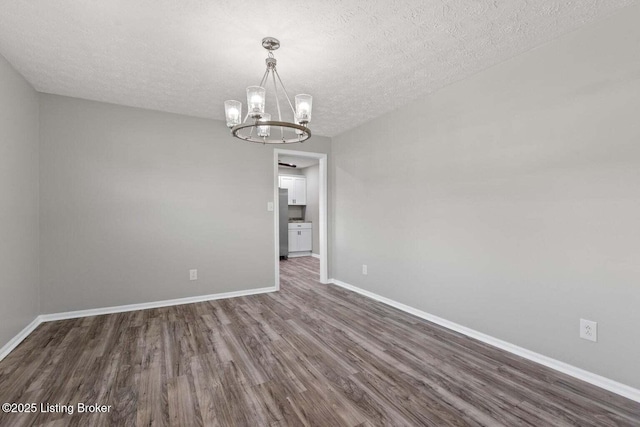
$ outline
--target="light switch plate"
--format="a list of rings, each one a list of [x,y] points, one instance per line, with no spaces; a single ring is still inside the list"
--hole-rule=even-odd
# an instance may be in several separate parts
[[[274,211],[274,203],[272,202],[268,202],[267,209],[269,211]]]

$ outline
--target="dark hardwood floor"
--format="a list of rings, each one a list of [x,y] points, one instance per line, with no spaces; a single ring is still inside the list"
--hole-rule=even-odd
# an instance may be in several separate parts
[[[141,311],[43,323],[0,364],[0,402],[64,404],[82,403],[112,405],[109,413],[0,413],[0,426],[38,425],[51,426],[138,426],[161,425],[190,426],[370,426],[463,425],[478,426],[517,425],[640,426],[640,404],[623,398],[335,286],[318,284],[318,260],[308,257],[281,262],[281,292]]]

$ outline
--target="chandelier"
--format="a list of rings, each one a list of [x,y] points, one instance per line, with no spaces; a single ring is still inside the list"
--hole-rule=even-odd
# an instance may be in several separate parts
[[[266,61],[266,69],[259,86],[250,86],[246,89],[248,109],[247,113],[242,120],[242,102],[234,100],[228,100],[224,102],[226,122],[234,137],[247,141],[265,144],[283,144],[303,142],[311,137],[311,132],[307,126],[311,119],[312,105],[312,96],[307,94],[300,94],[295,96],[295,108],[289,97],[276,68],[277,62],[272,53],[280,47],[280,42],[272,37],[267,37],[262,40],[262,46],[269,52]],[[273,84],[277,120],[272,120],[272,115],[265,111],[266,97],[266,87],[270,79]],[[283,94],[291,111],[292,121],[284,121],[279,98]]]

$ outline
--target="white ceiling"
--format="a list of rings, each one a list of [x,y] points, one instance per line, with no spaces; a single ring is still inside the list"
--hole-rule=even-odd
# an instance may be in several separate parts
[[[224,99],[244,100],[245,86],[258,84],[263,72],[266,53],[259,44],[263,36],[279,37],[283,45],[276,53],[280,74],[291,95],[304,92],[314,95],[314,116],[310,127],[314,134],[332,136],[396,108],[423,95],[514,56],[569,31],[610,14],[635,0],[558,1],[554,0],[354,0],[293,1],[111,0],[3,0],[0,4],[0,51],[39,91],[222,120]]]

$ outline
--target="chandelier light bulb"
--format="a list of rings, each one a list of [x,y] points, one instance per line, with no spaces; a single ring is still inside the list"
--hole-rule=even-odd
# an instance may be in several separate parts
[[[227,126],[231,128],[241,123],[242,102],[237,101],[233,100],[229,100],[224,102],[226,121]]]
[[[247,98],[249,115],[254,119],[259,118],[264,114],[265,106],[265,99],[266,91],[264,87],[258,86],[251,86],[246,88],[247,94]]]
[[[311,119],[312,105],[312,96],[307,94],[300,94],[295,96],[296,114],[297,121],[301,124],[305,125],[309,123]]]
[[[262,125],[257,127],[257,133],[259,137],[261,137],[265,138],[270,136],[270,126],[262,126]],[[267,122],[271,120],[271,115],[267,113],[264,113],[262,117],[257,121],[262,122]]]

